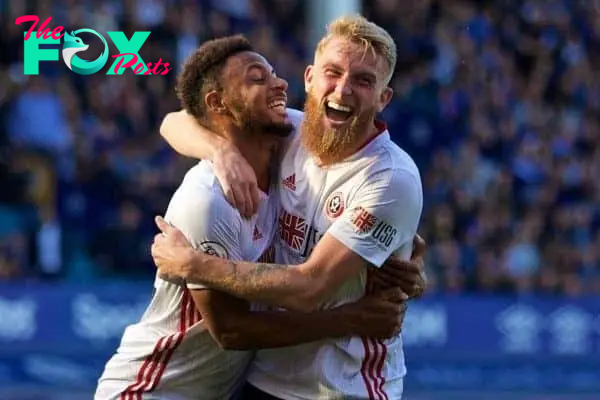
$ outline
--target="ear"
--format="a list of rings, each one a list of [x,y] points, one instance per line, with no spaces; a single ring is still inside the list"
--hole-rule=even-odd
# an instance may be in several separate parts
[[[387,106],[390,102],[393,96],[393,89],[389,87],[385,87],[387,88],[384,88],[380,95],[379,102],[377,109],[378,113],[382,112]]]
[[[226,111],[226,107],[223,102],[221,94],[214,90],[210,90],[205,96],[204,100],[207,107],[210,111],[220,114],[224,113]]]
[[[304,75],[305,92],[308,93],[312,82],[313,76],[313,65],[308,65],[305,70]]]

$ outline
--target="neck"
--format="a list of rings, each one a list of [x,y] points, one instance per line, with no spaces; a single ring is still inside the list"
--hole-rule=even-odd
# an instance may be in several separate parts
[[[263,192],[268,193],[271,182],[271,164],[274,153],[278,151],[278,147],[279,141],[277,137],[264,136],[260,137],[249,133],[240,131],[237,127],[229,127],[226,131],[225,135],[232,144],[237,148],[248,163],[253,169],[257,177],[258,185]]]
[[[369,128],[367,129],[366,134],[353,151],[349,156],[354,154],[359,151],[363,148],[376,137],[380,134],[380,130],[379,129],[375,124],[375,120],[374,119],[368,124]]]
[[[233,142],[243,156],[256,173],[259,188],[265,193],[269,193],[269,188],[271,184],[271,165],[273,157],[278,148],[275,138],[264,139],[262,138],[259,140],[247,140],[233,141]]]

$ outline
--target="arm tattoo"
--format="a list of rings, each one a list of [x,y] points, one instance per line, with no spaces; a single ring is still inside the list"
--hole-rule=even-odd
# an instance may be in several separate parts
[[[258,265],[257,263],[255,270],[250,273],[251,276],[258,277],[273,270],[284,267],[286,267],[282,265],[272,264],[259,263]]]
[[[241,261],[235,261],[203,255],[196,259],[201,266],[197,268],[191,268],[187,277],[188,282],[196,282],[247,300],[286,306],[292,304],[306,292],[307,282],[306,275],[293,266],[278,264],[256,263]]]
[[[258,288],[274,284],[268,275],[272,273],[278,269],[286,266],[281,266],[274,264],[269,264],[261,263],[257,264],[254,270],[249,272],[247,277],[249,284],[257,288]]]
[[[255,264],[253,269],[245,273],[238,273],[239,269],[238,263],[230,260],[229,264],[231,268],[231,275],[239,277],[243,277],[247,279],[260,279],[262,276],[267,275],[275,271],[288,267],[288,265],[259,263]]]
[[[232,261],[230,263],[232,271],[232,275],[235,276],[237,275],[238,267],[237,263]]]
[[[288,265],[260,263],[254,264],[252,269],[248,270],[240,267],[239,263],[234,261],[229,261],[230,269],[231,273],[229,281],[229,285],[239,287],[243,285],[239,284],[241,278],[246,283],[242,286],[251,290],[273,286],[277,282],[285,278],[279,275],[279,273],[285,273],[285,268],[289,267]]]

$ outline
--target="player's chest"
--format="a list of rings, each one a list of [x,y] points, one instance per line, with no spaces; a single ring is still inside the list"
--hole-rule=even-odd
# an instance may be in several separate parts
[[[274,262],[274,252],[272,244],[278,229],[277,226],[278,207],[278,202],[272,202],[269,205],[261,208],[255,217],[250,220],[244,220],[242,224],[242,234],[240,238],[240,247],[242,251],[242,257],[246,260],[265,262]]]
[[[330,170],[322,169],[308,160],[306,162],[290,163],[285,163],[281,170],[279,195],[280,201],[277,237],[281,249],[287,253],[293,255],[295,259],[290,261],[301,261],[308,257],[318,242],[336,219],[340,218],[350,203],[360,183],[360,176],[349,171],[340,169]]]

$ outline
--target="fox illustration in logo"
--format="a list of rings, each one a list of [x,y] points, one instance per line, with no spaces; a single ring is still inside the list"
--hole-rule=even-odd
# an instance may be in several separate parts
[[[79,74],[86,75],[92,74],[98,72],[107,62],[109,53],[108,49],[108,45],[104,37],[93,30],[89,29],[82,29],[69,33],[65,32],[64,37],[64,42],[62,52],[64,62],[71,70]],[[83,60],[75,54],[86,50],[90,47],[83,42],[82,39],[76,36],[78,34],[83,32],[92,33],[101,39],[105,47],[99,58],[93,61],[89,61]]]

